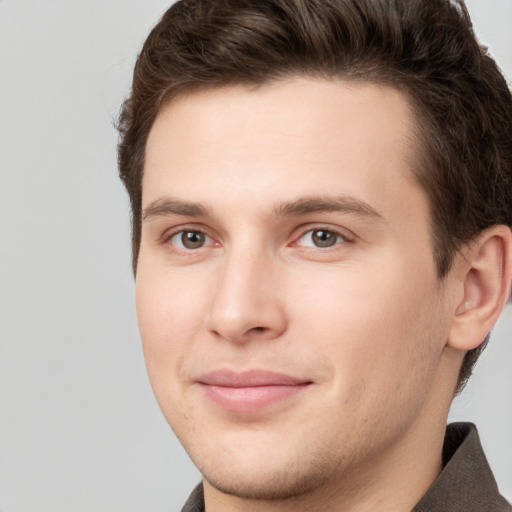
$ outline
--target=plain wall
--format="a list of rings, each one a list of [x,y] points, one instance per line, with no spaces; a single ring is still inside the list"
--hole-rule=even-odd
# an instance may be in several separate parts
[[[134,286],[130,266],[129,213],[128,199],[117,177],[116,152],[117,135],[112,125],[121,102],[128,91],[133,64],[145,35],[170,3],[162,0],[0,0],[0,512],[127,512],[179,510],[199,476],[165,422],[152,395],[144,366],[133,305]],[[512,314],[509,307],[500,321],[473,380],[453,407],[452,418],[476,422],[503,494],[512,500],[512,342]],[[506,72],[512,78],[512,0],[472,0],[469,4],[478,33]]]

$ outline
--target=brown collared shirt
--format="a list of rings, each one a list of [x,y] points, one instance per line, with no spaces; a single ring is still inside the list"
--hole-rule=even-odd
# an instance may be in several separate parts
[[[447,427],[443,451],[443,469],[441,473],[417,505],[413,508],[412,512],[512,512],[512,507],[500,494],[496,483],[482,448],[476,427],[470,423],[454,423]],[[200,484],[192,493],[181,512],[205,512],[202,484]]]

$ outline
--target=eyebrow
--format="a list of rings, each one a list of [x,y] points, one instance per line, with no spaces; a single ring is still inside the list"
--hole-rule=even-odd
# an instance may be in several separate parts
[[[149,204],[142,212],[142,220],[146,221],[153,218],[163,217],[171,215],[208,218],[212,216],[210,210],[201,204],[183,201],[178,199],[165,197],[158,199]]]
[[[371,218],[378,220],[384,220],[383,216],[369,204],[365,202],[349,196],[342,196],[330,197],[326,196],[316,197],[301,198],[293,201],[275,204],[273,208],[273,213],[275,217],[292,216],[299,216],[313,213],[330,212],[337,212],[351,214]],[[155,218],[173,215],[197,218],[209,218],[213,217],[211,210],[203,205],[198,203],[184,201],[174,198],[165,197],[157,199],[144,208],[142,214],[142,220],[145,221]]]
[[[383,216],[369,204],[365,202],[349,196],[338,196],[334,197],[326,196],[320,197],[309,197],[298,199],[298,200],[275,205],[274,212],[276,216],[298,216],[312,213],[327,212],[337,212],[351,214],[355,214],[359,216],[371,218],[378,220],[384,220]]]

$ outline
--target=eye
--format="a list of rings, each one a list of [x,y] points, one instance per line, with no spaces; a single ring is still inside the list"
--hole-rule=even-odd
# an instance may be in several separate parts
[[[174,234],[169,240],[170,244],[179,249],[186,250],[192,250],[201,248],[207,245],[211,245],[213,241],[210,237],[201,231],[193,230],[183,230]]]
[[[328,248],[347,240],[347,239],[340,234],[332,230],[324,229],[312,229],[303,234],[297,241],[296,245],[305,247]]]

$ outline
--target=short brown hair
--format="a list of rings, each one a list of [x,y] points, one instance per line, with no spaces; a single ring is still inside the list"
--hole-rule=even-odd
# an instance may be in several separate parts
[[[455,253],[486,228],[499,224],[512,225],[512,98],[505,79],[493,60],[475,38],[468,12],[462,0],[181,0],[172,5],[148,36],[136,63],[131,93],[123,105],[119,121],[120,141],[118,149],[120,175],[129,193],[132,210],[133,265],[135,270],[140,245],[142,181],[146,140],[162,104],[184,91],[234,84],[258,85],[293,76],[311,76],[384,84],[404,92],[414,109],[417,121],[418,162],[413,171],[429,197],[431,208],[433,250],[440,280],[449,272]],[[488,338],[479,347],[467,353],[459,377],[459,390],[463,386]]]

